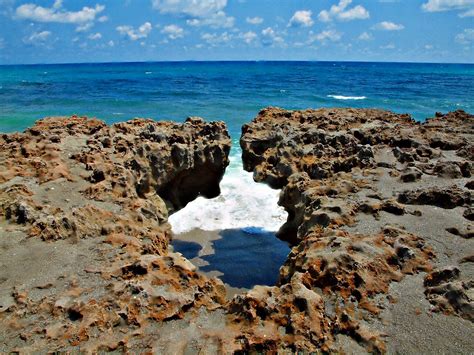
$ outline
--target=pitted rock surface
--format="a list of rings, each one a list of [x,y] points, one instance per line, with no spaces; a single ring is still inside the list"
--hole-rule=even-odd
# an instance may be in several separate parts
[[[285,264],[280,270],[279,284],[257,296],[250,293],[235,300],[234,309],[245,312],[249,325],[261,322],[276,322],[297,339],[296,346],[284,338],[273,343],[272,348],[287,347],[293,350],[315,351],[319,349],[340,351],[361,346],[367,351],[384,352],[417,351],[399,340],[409,337],[420,344],[430,337],[435,350],[469,352],[474,344],[470,338],[462,335],[466,328],[473,330],[472,318],[474,303],[472,252],[474,247],[469,237],[472,233],[472,180],[474,129],[474,116],[462,111],[437,116],[422,123],[416,122],[408,115],[373,109],[327,109],[292,111],[276,108],[266,108],[252,122],[242,127],[241,144],[245,169],[254,173],[254,180],[282,190],[279,203],[289,212],[288,222],[279,230],[279,236],[294,246]],[[437,333],[449,332],[458,331],[462,345],[445,344],[439,341]],[[457,265],[454,277],[432,283],[424,280],[437,279],[436,275],[452,264]],[[449,317],[449,322],[438,319],[439,329],[428,328],[423,317]],[[398,296],[397,289],[411,286],[413,295]],[[304,312],[309,322],[298,322],[294,317],[299,312]],[[305,297],[296,295],[295,288],[305,288]],[[395,322],[400,313],[404,318]]]
[[[204,309],[209,312],[225,304],[224,284],[219,279],[209,279],[197,273],[194,266],[179,254],[169,252],[171,230],[167,220],[168,214],[181,208],[198,196],[214,197],[220,194],[219,183],[229,162],[228,158],[231,142],[224,122],[205,123],[201,118],[188,118],[184,124],[137,119],[108,126],[100,120],[75,117],[42,119],[23,133],[0,135],[0,231],[2,251],[0,309],[0,352],[71,351],[94,351],[152,349],[158,327],[162,324],[190,317]],[[133,344],[140,337],[143,342]]]
[[[167,217],[198,196],[212,197],[219,195],[219,182],[228,163],[230,140],[223,122],[206,123],[200,118],[189,118],[185,124],[139,119],[108,126],[101,121],[77,117],[44,119],[23,133],[0,136],[0,247],[2,251],[0,283],[0,352],[68,351],[72,352],[193,353],[274,352],[413,353],[428,349],[446,353],[469,353],[474,349],[472,317],[473,277],[472,212],[473,116],[461,111],[440,115],[421,124],[404,115],[369,109],[328,109],[297,111],[267,108],[243,129],[241,141],[245,169],[254,171],[255,180],[281,189],[280,203],[290,214],[278,235],[293,247],[282,269],[276,286],[258,286],[227,301],[223,282],[200,274],[188,260],[168,248],[171,235]],[[455,340],[446,341],[445,333]]]

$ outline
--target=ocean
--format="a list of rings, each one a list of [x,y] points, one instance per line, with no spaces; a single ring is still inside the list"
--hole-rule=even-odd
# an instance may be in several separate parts
[[[277,206],[279,192],[253,182],[251,173],[243,172],[238,144],[241,126],[253,118],[264,107],[277,106],[289,109],[328,107],[365,107],[389,109],[399,113],[410,113],[417,121],[433,116],[436,111],[445,112],[458,109],[474,112],[474,65],[462,64],[366,63],[338,62],[159,62],[153,63],[66,64],[56,65],[0,66],[0,132],[21,131],[42,117],[77,114],[100,118],[110,123],[141,117],[182,122],[187,116],[201,116],[207,120],[222,120],[227,123],[233,142],[230,165],[221,183],[222,195],[212,200],[199,198],[169,218],[175,234],[182,234],[197,229],[211,231],[235,231],[234,236],[244,233],[258,235],[277,231],[286,219],[286,212]],[[288,251],[286,246],[281,246],[283,259]],[[279,259],[274,267],[282,265]]]
[[[198,115],[210,120],[225,120],[233,136],[239,136],[241,125],[253,118],[261,108],[272,105],[293,109],[313,107],[375,107],[410,113],[417,119],[421,120],[439,111],[462,109],[474,112],[474,65],[447,64],[365,63],[335,62],[169,62],[163,63],[64,64],[60,65],[0,66],[0,132],[9,132],[26,128],[39,118],[50,115],[65,115],[76,114],[100,117],[110,123],[137,117],[146,117],[181,121],[188,115]]]

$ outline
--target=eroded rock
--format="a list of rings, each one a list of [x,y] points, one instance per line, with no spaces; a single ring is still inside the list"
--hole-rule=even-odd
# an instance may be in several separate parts
[[[254,172],[254,179],[282,189],[279,202],[288,212],[288,220],[279,232],[279,237],[291,243],[294,247],[281,271],[278,286],[234,299],[232,311],[246,319],[244,328],[247,344],[258,344],[265,349],[265,342],[248,335],[260,324],[277,324],[283,326],[282,337],[272,340],[271,349],[287,346],[293,350],[314,351],[318,349],[335,350],[337,333],[348,335],[368,351],[386,352],[385,338],[371,324],[390,308],[381,296],[394,300],[390,293],[390,286],[420,272],[431,272],[432,265],[437,262],[430,232],[424,234],[413,218],[423,218],[427,208],[441,207],[458,218],[463,212],[455,207],[465,207],[467,219],[470,215],[471,193],[466,182],[472,163],[467,153],[474,133],[474,116],[461,111],[438,116],[422,124],[414,122],[408,115],[400,115],[387,111],[360,109],[329,109],[290,111],[277,108],[266,108],[253,121],[242,128],[241,144],[245,169]],[[458,314],[469,319],[466,293],[444,302]],[[324,305],[294,296],[295,285],[317,295],[308,299],[322,299]],[[309,309],[315,320],[303,325],[290,316]],[[427,280],[425,284],[427,298],[432,302],[435,294],[448,299],[451,291],[437,292]],[[437,217],[444,218],[447,226],[452,222],[447,211]],[[473,275],[468,274],[462,284],[466,287]],[[431,206],[416,210],[410,205]],[[467,239],[459,238],[455,242],[467,243]],[[451,228],[451,234],[443,229],[444,236],[453,236]],[[290,347],[295,341],[299,346]],[[447,157],[455,156],[451,162]]]
[[[436,310],[441,311],[447,314],[456,313],[469,320],[474,322],[474,300],[472,300],[470,296],[474,290],[474,281],[464,282],[459,280],[460,274],[460,270],[456,267],[451,266],[443,269],[434,271],[427,275],[424,282],[426,289],[425,293],[430,301],[436,308]]]
[[[228,158],[231,142],[224,122],[207,122],[197,118],[188,119],[184,124],[138,119],[109,126],[99,120],[73,116],[66,118],[50,118],[41,120],[23,133],[0,136],[0,233],[3,245],[15,237],[17,244],[32,245],[26,261],[21,254],[12,254],[2,267],[5,278],[0,296],[0,351],[40,352],[57,350],[94,352],[108,350],[139,349],[129,341],[134,337],[142,338],[140,348],[154,349],[150,329],[170,320],[178,320],[204,309],[211,311],[225,304],[225,288],[220,280],[203,276],[197,273],[194,266],[180,255],[168,252],[171,230],[167,222],[168,214],[183,207],[199,195],[211,197],[219,195],[219,183],[229,162]],[[15,273],[15,268],[28,262],[32,269],[38,268],[41,272]],[[42,279],[41,284],[36,288],[36,279]],[[29,274],[37,275],[30,281]]]

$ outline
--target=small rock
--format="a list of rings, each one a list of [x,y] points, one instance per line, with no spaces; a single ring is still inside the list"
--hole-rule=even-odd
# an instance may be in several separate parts
[[[103,138],[102,142],[101,142],[104,148],[110,148],[112,145],[112,141],[110,137],[106,137],[104,138]]]
[[[465,186],[467,188],[471,190],[474,190],[474,180],[470,180],[472,181],[467,182]]]
[[[396,215],[400,215],[398,216],[404,215],[405,211],[405,209],[399,204],[394,201],[392,201],[388,200],[390,201],[385,201],[382,206],[382,210],[388,213],[389,213]]]
[[[471,221],[474,221],[474,208],[470,207],[466,209],[463,214],[463,217]]]
[[[419,180],[423,174],[420,169],[419,169],[415,167],[409,167],[403,171],[400,176],[400,180],[404,182],[413,182]]]
[[[437,176],[446,178],[450,178],[454,179],[461,178],[463,175],[459,166],[459,165],[453,162],[452,162],[441,161],[436,164],[434,168],[434,172]]]
[[[94,169],[92,175],[91,175],[89,180],[93,183],[97,183],[105,180],[105,174],[103,170],[98,169]]]
[[[61,139],[58,135],[54,135],[50,137],[50,141],[54,143],[60,143]]]
[[[443,269],[434,271],[427,275],[424,280],[424,287],[430,286],[434,286],[439,285],[446,282],[454,280],[458,278],[460,274],[460,270],[455,266],[451,266]]]

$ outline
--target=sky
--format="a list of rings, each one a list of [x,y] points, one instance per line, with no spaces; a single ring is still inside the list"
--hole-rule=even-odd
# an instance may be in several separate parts
[[[0,64],[61,63],[96,62],[207,60],[315,60],[340,61],[453,62],[474,63],[474,0],[91,0],[0,0]]]

